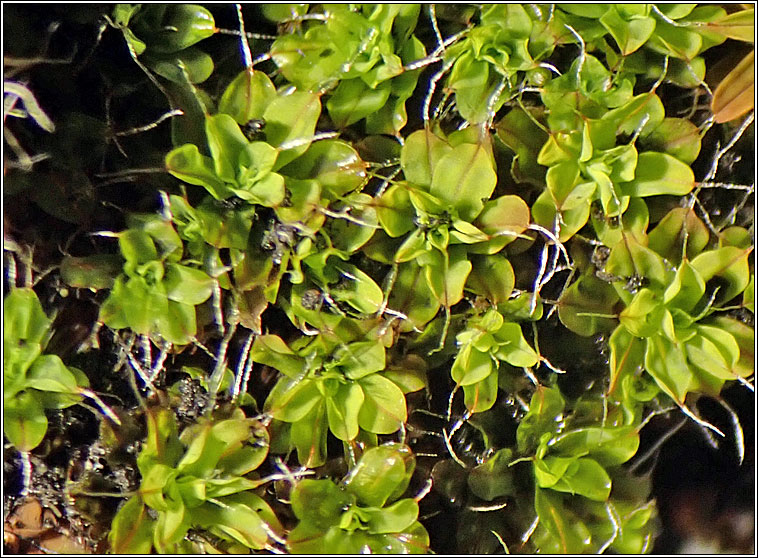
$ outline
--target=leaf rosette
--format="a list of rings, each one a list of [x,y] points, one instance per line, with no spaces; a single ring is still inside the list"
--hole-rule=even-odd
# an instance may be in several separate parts
[[[148,438],[136,461],[142,478],[139,489],[120,509],[113,521],[109,539],[112,551],[118,553],[148,553],[153,549],[159,553],[193,553],[199,551],[186,536],[190,529],[206,530],[219,541],[215,550],[237,552],[265,547],[272,532],[280,532],[282,528],[269,505],[253,491],[263,483],[250,474],[264,461],[268,451],[268,433],[259,423],[246,417],[239,408],[226,418],[203,419],[188,427],[179,436],[173,412],[169,409],[153,409],[147,412]]]
[[[64,409],[81,401],[81,389],[89,386],[89,380],[82,370],[72,367],[67,367],[56,354],[42,354],[50,337],[51,320],[45,315],[40,302],[33,290],[29,288],[12,289],[4,301],[4,328],[3,339],[4,361],[3,388],[3,430],[10,443],[20,451],[29,452],[41,443],[47,431],[48,422],[44,409]]]
[[[344,442],[353,441],[363,430],[371,435],[395,433],[407,419],[404,389],[414,391],[424,386],[403,382],[397,383],[386,375],[385,349],[380,341],[355,341],[336,346],[321,335],[307,344],[302,343],[294,350],[286,345],[277,335],[266,335],[256,338],[252,352],[252,360],[271,366],[284,374],[268,397],[264,407],[275,419],[289,424],[289,442],[297,450],[300,463],[311,467],[323,464],[326,458],[327,431]]]
[[[398,499],[406,490],[415,466],[415,458],[408,447],[400,444],[388,444],[367,450],[339,485],[328,479],[300,481],[292,493],[292,507],[300,523],[289,533],[287,545],[292,553],[333,553],[344,554],[367,553],[424,553],[428,549],[429,539],[426,530],[418,521],[418,503],[410,498]]]

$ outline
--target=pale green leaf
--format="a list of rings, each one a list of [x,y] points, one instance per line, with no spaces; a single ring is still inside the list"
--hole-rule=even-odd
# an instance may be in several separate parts
[[[367,450],[345,480],[345,485],[348,491],[356,495],[360,503],[367,506],[383,507],[387,502],[391,502],[402,494],[408,485],[415,466],[415,459],[409,447],[401,444],[393,443],[380,446]]]
[[[401,151],[400,161],[405,177],[409,182],[426,187],[431,186],[433,173],[442,158],[452,151],[452,147],[430,130],[426,129],[416,131],[406,138]]]
[[[336,392],[333,396],[326,399],[327,416],[331,432],[339,439],[345,441],[353,440],[359,433],[358,416],[364,401],[364,394],[361,386],[353,382],[344,384],[341,384]]]
[[[668,154],[656,152],[644,152],[639,154],[635,177],[633,181],[623,184],[622,192],[627,195],[642,197],[662,194],[683,196],[687,194],[696,186],[693,171],[689,166]]]
[[[29,452],[42,442],[47,430],[48,421],[41,404],[31,391],[24,391],[13,397],[4,398],[3,413],[3,432],[13,446],[20,451]]]
[[[498,374],[494,373],[487,376],[482,380],[476,383],[463,386],[464,396],[464,402],[468,410],[472,413],[484,412],[493,406],[497,397],[498,387]]]
[[[305,152],[312,141],[317,121],[321,111],[320,99],[318,95],[301,91],[297,91],[286,95],[280,95],[270,102],[264,113],[263,118],[266,122],[266,137],[269,144],[280,149],[275,170],[290,162]],[[283,150],[283,146],[290,147]]]
[[[492,160],[483,144],[461,144],[442,157],[433,170],[430,192],[457,209],[461,218],[467,221],[473,221],[480,212],[493,192],[497,179]]]
[[[477,383],[493,373],[496,369],[493,363],[493,358],[489,353],[480,351],[474,348],[472,344],[467,344],[461,349],[452,365],[451,372],[451,376],[457,385],[467,385]]]
[[[226,88],[219,101],[218,112],[231,115],[239,125],[243,125],[253,119],[261,119],[269,102],[276,96],[276,89],[268,76],[263,72],[248,68],[239,73]]]
[[[381,374],[374,374],[360,378],[359,382],[364,394],[364,400],[358,418],[360,427],[369,432],[380,434],[390,434],[396,432],[407,419],[407,413],[404,393],[395,383]]]
[[[197,145],[187,143],[174,149],[166,155],[165,164],[169,173],[183,181],[190,184],[202,186],[217,199],[227,199],[231,194],[223,180],[219,178],[215,171],[212,158],[200,154]]]
[[[44,312],[37,296],[31,288],[20,288],[11,290],[4,300],[3,312],[4,316],[4,343],[8,345],[14,345],[22,340],[30,344],[37,344],[44,345],[51,322]]]

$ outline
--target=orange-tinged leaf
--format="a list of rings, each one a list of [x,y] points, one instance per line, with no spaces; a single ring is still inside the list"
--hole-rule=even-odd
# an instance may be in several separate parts
[[[709,31],[715,32],[727,38],[754,43],[755,26],[754,19],[754,8],[750,8],[733,13],[706,24]]]
[[[711,104],[711,108],[717,123],[721,123],[736,119],[754,109],[754,98],[755,94],[754,83],[754,51],[751,51],[721,82],[714,92]]]

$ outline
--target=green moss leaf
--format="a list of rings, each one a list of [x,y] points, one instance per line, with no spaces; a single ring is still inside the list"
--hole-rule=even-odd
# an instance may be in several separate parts
[[[380,434],[390,434],[398,431],[407,418],[407,413],[405,399],[403,392],[393,381],[380,374],[375,374],[361,378],[359,382],[365,397],[361,408],[358,417],[360,427],[369,432]]]
[[[148,434],[142,450],[137,458],[137,462],[140,472],[144,475],[157,463],[168,465],[173,469],[183,453],[184,449],[177,436],[177,426],[174,414],[168,408],[150,408],[146,414]]]
[[[647,46],[657,52],[687,61],[691,60],[702,51],[703,44],[703,40],[700,34],[692,30],[679,26],[674,26],[658,18],[655,34],[648,41]]]
[[[144,471],[139,493],[146,504],[154,510],[161,512],[165,512],[171,507],[180,502],[168,501],[165,497],[165,493],[169,488],[169,484],[173,484],[178,472],[168,465],[160,463],[154,463]]]
[[[755,295],[755,279],[754,274],[751,273],[750,280],[743,293],[743,298],[742,305],[750,311],[750,312],[755,313],[755,305],[754,301]]]
[[[238,124],[243,125],[254,119],[261,119],[267,106],[276,96],[276,89],[268,76],[263,72],[254,70],[250,68],[239,73],[226,88],[219,101],[218,111],[232,116]]]
[[[383,370],[385,366],[385,350],[382,344],[376,341],[362,341],[351,343],[343,348],[338,349],[334,354],[334,358],[343,370],[346,377],[351,379],[356,380],[373,373]]]
[[[743,292],[749,281],[750,277],[748,258],[753,248],[742,249],[732,246],[726,246],[705,252],[697,256],[691,261],[692,266],[706,283],[714,277],[718,277],[726,281],[726,286],[720,290],[717,300],[725,302]]]
[[[638,239],[643,239],[649,224],[649,210],[643,198],[628,198],[628,206],[622,215],[613,216],[595,213],[591,216],[592,224],[599,240],[607,246],[614,246],[620,242],[625,235],[633,236]]]
[[[490,81],[490,73],[489,64],[482,60],[476,60],[474,54],[469,51],[460,56],[453,66],[452,70],[448,79],[448,86],[455,91],[457,108],[462,117],[473,123],[480,123],[485,121],[488,116],[488,100],[495,87]]]
[[[635,455],[639,446],[639,434],[633,426],[608,427],[596,427],[592,426],[575,429],[558,436],[551,441],[549,452],[561,455],[578,456],[589,455],[603,467],[613,466],[623,464]]]
[[[635,336],[623,326],[619,326],[614,330],[609,339],[610,356],[609,361],[611,371],[609,393],[614,393],[617,388],[620,384],[620,380],[628,376],[634,377],[638,370],[643,365],[645,345],[643,340]]]
[[[358,415],[364,401],[364,392],[358,384],[352,382],[340,385],[336,393],[325,400],[326,402],[327,416],[331,432],[339,439],[345,441],[353,440],[358,434],[359,429],[358,420]]]
[[[118,256],[105,254],[78,258],[74,257],[65,257],[61,264],[61,276],[67,285],[78,288],[88,288],[96,290],[112,287],[115,278],[122,269],[122,261]]]
[[[590,200],[597,186],[593,183],[588,183],[589,185],[577,190],[576,195],[585,201],[570,209],[561,210],[559,217],[555,202],[550,191],[546,190],[540,195],[531,207],[534,222],[550,230],[554,227],[556,222],[559,224],[559,240],[565,242],[585,226],[590,216]]]
[[[347,491],[355,495],[360,503],[366,506],[383,507],[385,503],[394,501],[404,492],[408,485],[415,466],[415,459],[408,446],[393,443],[380,446],[367,450],[345,480],[345,486]]]
[[[248,548],[255,549],[261,549],[265,547],[269,536],[263,525],[264,521],[256,511],[243,503],[231,501],[225,498],[223,507],[210,503],[206,503],[200,508],[193,509],[193,521],[207,528],[215,535],[238,542]]]
[[[643,138],[643,144],[653,150],[663,152],[673,156],[686,164],[692,164],[697,158],[700,152],[701,146],[700,130],[690,121],[682,118],[674,118],[666,117],[662,122]]]
[[[340,77],[343,65],[349,60],[352,50],[361,40],[351,36],[342,37],[340,41],[335,41],[333,33],[324,25],[318,25],[311,28],[304,34],[288,34],[280,35],[271,46],[271,57],[287,80],[300,89],[306,91],[313,91],[332,84]],[[357,35],[364,29],[365,25],[354,30]]]
[[[266,401],[265,407],[276,419],[288,422],[297,422],[303,420],[316,406],[321,404],[324,398],[315,381],[308,379],[297,381],[282,377],[273,389]]]
[[[207,9],[199,5],[187,4],[177,4],[173,5],[151,5],[144,8],[131,17],[131,26],[135,33],[147,43],[149,50],[162,53],[178,52],[214,34],[216,30],[213,16]]]
[[[280,170],[282,174],[296,178],[317,180],[325,190],[335,197],[343,196],[361,186],[366,181],[365,164],[356,151],[347,143],[340,140],[324,140],[312,144],[304,154],[288,165]]]
[[[687,238],[686,254],[688,258],[692,259],[706,247],[710,236],[707,228],[692,209],[682,208],[674,208],[664,217],[648,235],[648,247],[656,252],[671,262],[680,262],[684,251],[684,239]]]
[[[559,9],[574,15],[594,19],[599,18],[605,14],[612,6],[597,4],[562,4]]]
[[[655,18],[648,16],[641,16],[625,18],[614,5],[601,16],[600,21],[603,25],[611,34],[618,45],[623,55],[630,54],[642,46],[650,37],[655,29],[656,23]]]
[[[427,187],[431,185],[434,170],[442,158],[447,154],[452,151],[452,147],[445,141],[428,129],[416,131],[407,137],[401,151],[400,161],[405,177],[408,181],[421,186]]]
[[[111,549],[114,553],[135,554],[149,554],[152,549],[152,537],[155,526],[155,520],[151,519],[143,502],[139,496],[132,496],[119,510],[112,523],[108,538]]]
[[[135,229],[127,229],[118,235],[119,246],[123,256],[129,263],[138,264],[142,264],[153,261],[158,259],[158,251],[150,235],[146,231]]]
[[[478,497],[491,502],[497,498],[513,494],[515,489],[512,469],[507,466],[512,460],[512,451],[509,447],[499,450],[483,464],[479,465],[472,470],[467,479],[469,489]]]
[[[662,322],[666,311],[660,296],[650,289],[645,288],[637,292],[634,296],[631,302],[619,315],[619,321],[626,329],[638,337],[649,337],[657,334],[661,332]]]
[[[11,289],[4,301],[3,313],[4,317],[4,343],[8,345],[15,345],[22,340],[31,344],[45,344],[51,322],[44,312],[35,292],[30,288]]]
[[[539,356],[525,340],[520,325],[516,323],[506,322],[493,334],[499,345],[496,355],[498,359],[503,360],[514,366],[521,367],[527,367],[534,366],[539,360]]]
[[[514,107],[496,126],[498,138],[504,142],[515,154],[511,167],[511,173],[514,179],[520,182],[531,182],[540,185],[545,171],[543,167],[537,163],[537,156],[547,140],[547,136],[543,130],[536,125],[526,112],[518,107]]]
[[[658,8],[661,12],[670,18],[675,20],[683,18],[690,14],[697,4],[663,4]]]
[[[684,261],[677,270],[672,283],[665,291],[663,302],[670,308],[678,308],[687,312],[691,311],[701,299],[705,292],[705,283],[693,266],[688,261]]]
[[[338,128],[343,128],[365,118],[369,115],[378,111],[382,108],[390,97],[391,89],[390,84],[385,82],[374,88],[369,87],[361,78],[341,80],[326,104],[331,118]]]
[[[187,445],[187,449],[175,468],[185,475],[204,477],[208,476],[212,473],[225,446],[222,440],[212,436],[212,425],[205,421],[188,427],[184,430],[180,439]]]
[[[476,383],[463,386],[464,396],[464,402],[468,410],[472,413],[477,413],[489,410],[494,404],[497,398],[498,384],[498,373],[493,373]]]
[[[275,368],[291,378],[298,378],[304,371],[304,361],[292,351],[280,337],[275,335],[262,335],[256,337],[251,354],[251,358],[255,361]]]
[[[376,548],[376,552],[387,552],[395,554],[407,553],[408,554],[424,554],[428,552],[429,548],[429,534],[421,523],[416,521],[402,533],[390,533],[374,537],[378,542],[371,547]]]
[[[34,361],[27,374],[28,387],[43,391],[65,394],[75,394],[78,390],[77,379],[68,369],[57,355],[41,355]]]
[[[733,335],[729,332],[713,326],[702,324],[697,324],[696,329],[699,334],[710,341],[715,345],[729,367],[734,367],[737,363],[740,357],[740,347]]]
[[[167,309],[156,316],[155,323],[155,328],[165,340],[178,345],[183,345],[191,342],[197,332],[196,321],[196,314],[194,305],[187,304],[171,300],[167,300]],[[164,298],[161,295],[160,300]]]
[[[237,161],[236,178],[237,184],[243,189],[253,191],[257,183],[265,179],[271,172],[277,159],[277,151],[266,142],[258,141],[243,144]]]
[[[416,216],[416,212],[411,204],[407,186],[403,184],[397,184],[388,188],[379,198],[376,203],[376,209],[378,220],[387,234],[391,237],[396,238],[408,233],[414,229],[414,219]]]
[[[161,284],[150,286],[141,276],[126,280],[123,292],[119,293],[116,289],[112,290],[109,299],[113,299],[113,303],[123,308],[123,315],[129,327],[142,334],[150,334],[155,328],[156,321],[162,317],[166,317],[168,313],[168,300],[165,296],[165,291],[161,292]],[[101,316],[104,320],[108,316],[102,316],[104,305],[101,309]]]
[[[188,81],[193,84],[201,83],[208,79],[214,70],[213,58],[199,48],[190,47],[177,52],[160,54],[150,51],[143,57],[145,64],[157,74],[173,82],[182,84]]]
[[[321,112],[321,103],[318,95],[299,91],[278,96],[270,102],[265,111],[263,117],[266,123],[266,134],[267,142],[273,146],[279,148],[279,153],[274,171],[280,168],[301,155],[308,149],[313,137],[317,121]],[[292,145],[287,149],[281,149],[286,144]]]
[[[397,533],[401,533],[410,527],[417,519],[419,510],[417,502],[410,498],[406,498],[384,508],[373,510],[374,509],[367,510],[369,517],[367,525],[369,532],[374,534]]]
[[[195,234],[200,233],[202,240],[218,248],[235,248],[243,251],[247,246],[248,238],[256,211],[254,206],[250,205],[228,211],[211,197],[206,197],[194,211],[197,221],[189,215],[189,210],[185,214],[188,222],[183,233],[185,237],[192,235],[196,238]],[[175,204],[172,198],[172,209],[176,223],[177,214],[183,210],[174,209]],[[181,225],[177,228],[181,230]]]
[[[472,267],[471,263],[467,258],[464,249],[454,249],[459,247],[451,247],[448,253],[448,261],[446,266],[442,255],[436,251],[430,252],[432,264],[424,267],[429,286],[441,305],[450,306],[460,301],[463,296],[463,289]]]
[[[421,229],[417,229],[408,235],[396,251],[393,259],[394,263],[403,263],[412,261],[427,253],[427,243],[426,234]]]
[[[707,25],[708,32],[716,33],[727,38],[753,43],[755,35],[755,17],[754,8],[741,10],[710,21]]]
[[[434,167],[430,191],[433,195],[450,204],[457,209],[461,218],[470,222],[476,218],[493,192],[497,179],[491,158],[483,144],[461,144],[440,159],[438,164]]]
[[[3,411],[3,432],[13,446],[20,451],[30,451],[41,443],[46,433],[48,422],[41,404],[31,391],[24,391],[12,397],[4,398]]]
[[[308,524],[321,530],[323,535],[330,527],[338,524],[343,513],[355,504],[355,497],[342,486],[338,486],[328,479],[315,480],[311,479],[305,479],[297,484],[292,493],[292,507],[295,514],[304,524]]]
[[[535,509],[540,520],[540,524],[549,534],[551,538],[548,548],[554,549],[555,552],[566,553],[586,553],[592,537],[585,524],[580,520],[564,506],[562,497],[548,490],[536,488],[535,493]]]
[[[668,154],[656,152],[644,152],[639,155],[634,180],[622,186],[623,194],[640,197],[665,194],[682,196],[689,193],[693,188],[695,184],[693,172],[689,166]]]
[[[403,329],[421,328],[431,320],[432,320],[439,310],[440,304],[427,282],[424,269],[412,261],[398,266],[398,272],[393,289],[388,300],[388,307],[404,314],[407,318],[403,323]]]
[[[686,395],[694,384],[693,375],[688,365],[683,347],[676,345],[661,335],[656,335],[647,341],[645,353],[645,368],[651,375],[659,386],[678,404],[683,404]]]
[[[538,486],[542,488],[553,488],[568,471],[570,466],[577,461],[577,457],[567,457],[549,456],[542,459],[538,459],[534,461],[534,475]]]
[[[337,286],[331,289],[331,294],[334,299],[345,302],[360,312],[366,314],[374,313],[378,311],[383,301],[383,293],[380,287],[367,274],[351,264],[341,264],[336,267],[343,278]]]
[[[247,419],[235,421],[244,423],[244,437],[239,441],[239,445],[230,445],[229,440],[225,440],[228,447],[234,448],[233,452],[222,456],[218,462],[218,468],[228,475],[234,476],[245,475],[254,470],[265,461],[269,447],[269,432],[259,424]],[[219,432],[226,421],[222,421],[221,426],[214,429],[214,436],[225,439],[224,432]]]
[[[735,340],[727,334],[717,337],[718,346],[704,334],[694,336],[685,342],[685,352],[691,365],[706,374],[711,375],[723,380],[733,380],[737,377],[732,367],[736,364],[739,354],[739,348]]]
[[[337,219],[330,221],[328,230],[334,247],[346,253],[351,254],[355,252],[369,241],[379,227],[376,209],[372,206],[373,200],[368,194],[360,193],[354,193],[344,200],[345,205],[352,210],[350,214],[360,222],[355,222],[344,219]]]
[[[366,116],[366,133],[371,134],[380,134],[395,135],[407,124],[407,114],[405,102],[413,95],[421,70],[405,71],[391,79],[391,95],[388,101],[378,112]],[[426,56],[426,51],[423,44],[419,39],[412,35],[397,51],[403,65],[409,64]],[[397,32],[398,26],[398,18],[392,28]]]
[[[527,452],[530,448],[535,447],[541,435],[547,432],[554,432],[558,427],[556,419],[563,411],[565,405],[565,401],[559,390],[543,386],[538,388],[532,397],[528,411],[520,423],[517,430],[517,444],[520,451]]]
[[[504,195],[485,203],[483,209],[474,222],[475,226],[490,237],[486,242],[476,244],[468,249],[469,253],[492,254],[499,251],[507,245],[516,240],[517,236],[525,231],[530,221],[530,213],[529,208],[520,196],[512,195]]]
[[[213,162],[213,168],[216,176],[227,183],[235,183],[238,172],[238,162],[240,162],[240,156],[249,143],[243,134],[239,126],[231,116],[227,114],[220,113],[212,116],[207,116],[205,124],[207,140]]]
[[[298,460],[304,467],[318,467],[326,462],[327,450],[326,446],[328,425],[326,414],[326,407],[324,403],[315,404],[310,412],[300,420],[292,424],[290,432],[290,440],[297,450]]]
[[[218,200],[226,199],[232,194],[224,182],[217,175],[211,158],[200,154],[197,146],[193,144],[185,144],[167,153],[165,163],[169,173],[187,183],[202,186]]]
[[[639,134],[644,137],[658,129],[664,121],[665,111],[662,101],[653,91],[637,95],[619,107],[611,110],[602,116],[603,121],[613,122],[616,126],[617,132],[630,135]]]
[[[171,300],[191,305],[196,305],[202,303],[210,297],[213,281],[205,272],[185,266],[176,264],[168,264],[166,274],[163,283],[166,289],[166,296]]]
[[[622,238],[612,249],[605,266],[605,271],[610,274],[627,279],[635,277],[644,278],[648,281],[650,286],[656,290],[662,290],[668,287],[672,275],[666,266],[661,256],[647,247],[632,234],[622,234]]]
[[[492,356],[487,352],[483,352],[474,348],[472,344],[467,344],[461,350],[456,357],[451,370],[451,376],[457,385],[467,385],[476,383],[482,380],[491,374],[496,370],[494,365]]]
[[[614,313],[614,307],[618,300],[618,296],[612,286],[600,280],[592,274],[584,274],[564,292],[558,303],[558,314],[562,324],[573,332],[583,336],[591,336],[600,331],[607,331],[613,328],[615,324]]]
[[[604,468],[593,459],[589,458],[579,458],[572,461],[563,475],[550,488],[554,490],[583,496],[592,500],[602,502],[608,499],[611,489],[611,480]],[[552,459],[548,456],[545,461]]]
[[[512,293],[515,283],[515,277],[512,265],[505,257],[494,254],[489,256],[475,256],[471,257],[472,267],[471,272],[467,279],[466,288],[474,293],[485,297],[494,304],[507,301]]]
[[[727,316],[719,316],[710,320],[709,324],[714,326],[722,332],[722,335],[727,334],[733,337],[739,346],[740,354],[739,359],[734,368],[736,374],[742,377],[748,377],[754,373],[755,365],[755,338],[754,329],[743,323]]]

